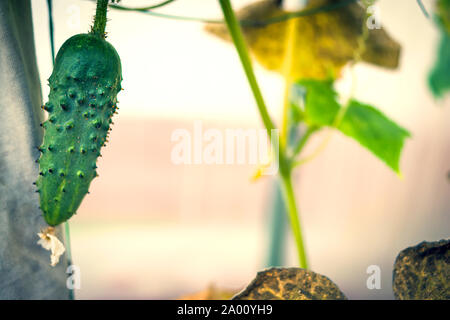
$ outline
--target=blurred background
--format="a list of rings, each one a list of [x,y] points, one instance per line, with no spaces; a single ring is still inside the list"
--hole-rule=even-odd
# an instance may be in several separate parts
[[[273,178],[265,177],[256,182],[251,181],[256,165],[176,165],[171,161],[172,133],[179,128],[193,132],[194,121],[201,121],[205,129],[262,128],[255,103],[233,46],[205,32],[203,23],[165,19],[140,13],[109,10],[108,39],[122,58],[124,91],[119,94],[119,114],[115,117],[109,145],[103,150],[98,166],[99,178],[93,181],[90,192],[70,224],[73,262],[81,268],[81,288],[74,293],[78,299],[113,298],[173,299],[202,290],[211,285],[232,290],[240,290],[266,265],[269,243],[269,213],[273,196]],[[449,237],[450,185],[447,175],[450,169],[450,99],[435,101],[426,85],[426,78],[435,58],[439,34],[434,24],[425,17],[414,0],[378,1],[382,24],[402,47],[400,69],[389,71],[362,63],[356,66],[356,98],[371,103],[412,133],[412,138],[407,140],[401,159],[402,178],[398,176],[354,141],[336,132],[322,154],[295,173],[297,197],[311,270],[329,276],[350,299],[393,299],[391,283],[394,260],[399,251],[424,240],[431,241]],[[72,35],[89,31],[95,9],[94,2],[83,0],[54,0],[55,40],[56,50]],[[32,4],[38,62],[44,98],[48,96],[47,80],[52,69],[46,0],[33,0]],[[282,77],[255,64],[256,74],[272,116],[277,120],[281,113],[284,83]],[[220,19],[221,13],[218,1],[180,0],[155,11],[178,15]],[[366,268],[371,265],[381,266],[381,290],[368,290]],[[295,248],[289,234],[285,265],[295,266],[297,262]],[[147,6],[159,1],[122,0],[121,4],[128,6]],[[338,88],[348,88],[351,77],[347,69],[338,84]],[[320,143],[324,136],[319,134],[308,146],[307,153]],[[254,1],[236,0],[232,4],[237,9]],[[423,1],[431,9],[433,1]]]

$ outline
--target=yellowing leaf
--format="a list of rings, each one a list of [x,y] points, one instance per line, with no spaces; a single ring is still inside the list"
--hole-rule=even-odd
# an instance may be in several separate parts
[[[343,66],[354,58],[358,45],[358,38],[362,33],[362,24],[365,23],[366,15],[365,9],[357,3],[352,3],[341,8],[297,18],[294,51],[295,56],[291,65],[291,79],[302,79],[306,78],[323,79],[328,78],[331,74],[335,79],[339,76]],[[250,4],[237,12],[237,16],[241,23],[246,40],[256,60],[267,69],[285,74],[283,68],[283,60],[285,56],[287,31],[288,22],[286,21],[261,26],[249,25],[251,21],[263,22],[268,19],[276,18],[287,14],[279,8],[276,0],[265,0]],[[380,66],[390,68],[397,68],[400,52],[400,45],[396,42],[382,29],[369,30],[369,35],[362,53],[362,60]],[[224,39],[231,40],[225,25],[208,24],[206,30]],[[330,4],[333,0],[310,0],[305,8],[307,10]]]

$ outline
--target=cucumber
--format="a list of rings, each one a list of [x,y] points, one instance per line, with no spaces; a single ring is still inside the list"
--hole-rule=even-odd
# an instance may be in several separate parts
[[[99,156],[101,147],[105,145],[112,121],[113,116],[117,109],[117,95],[121,88],[122,75],[120,58],[113,46],[96,34],[78,34],[68,39],[62,46],[57,54],[53,71],[49,79],[50,91],[48,101],[43,107],[49,114],[48,120],[43,123],[44,131],[43,143],[39,148],[41,154],[38,160],[39,166],[39,176],[36,183],[40,197],[40,207],[47,223],[51,226],[55,226],[71,218],[76,212],[88,191],[92,180],[97,176],[96,163]]]

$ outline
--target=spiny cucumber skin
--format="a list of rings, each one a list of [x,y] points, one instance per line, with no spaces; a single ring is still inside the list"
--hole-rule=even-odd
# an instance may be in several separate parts
[[[105,143],[112,121],[112,117],[116,110],[117,94],[121,89],[120,83],[122,79],[120,58],[112,45],[97,36],[90,34],[78,34],[68,39],[62,46],[57,55],[53,72],[49,79],[50,92],[49,99],[44,108],[49,114],[48,120],[42,124],[45,130],[43,143],[40,148],[41,154],[39,161],[40,172],[36,184],[40,197],[40,206],[46,221],[50,226],[55,226],[69,219],[77,210],[88,191],[91,181],[97,176],[96,163],[101,148]]]

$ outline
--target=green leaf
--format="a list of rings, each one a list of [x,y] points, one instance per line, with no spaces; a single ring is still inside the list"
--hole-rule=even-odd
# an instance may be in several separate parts
[[[318,80],[308,79],[306,80],[302,80],[294,84],[293,90],[291,91],[297,94],[291,94],[291,102],[294,108],[298,108],[300,104],[298,102],[299,96],[299,92],[303,92],[304,106],[304,119],[307,124],[311,126],[318,126],[331,125],[333,122],[340,108],[340,104],[336,101],[337,94],[333,87],[333,80]]]
[[[447,34],[450,34],[450,0],[438,0],[437,2],[436,9],[436,13],[435,20],[436,18],[438,25],[443,29],[441,30],[446,31]]]
[[[342,132],[346,135],[355,139],[363,146],[370,150],[376,156],[384,162],[397,173],[399,173],[399,161],[401,152],[406,138],[410,136],[409,132],[388,118],[381,112],[372,106],[359,102],[355,100],[351,100],[344,117],[338,128]]]
[[[429,85],[435,97],[442,97],[445,93],[450,91],[450,33],[448,33],[442,29],[441,32],[441,40],[439,48],[437,55],[437,60],[429,76]]]
[[[372,106],[354,100],[350,100],[347,110],[340,124],[335,124],[336,117],[341,109],[341,106],[337,100],[337,94],[333,87],[333,80],[318,80],[308,79],[299,81],[291,88],[290,98],[291,106],[291,113],[295,115],[301,114],[303,117],[297,117],[298,121],[305,121],[309,128],[319,128],[323,126],[332,126],[337,125],[337,128],[346,135],[353,138],[384,162],[397,173],[399,173],[399,161],[405,138],[410,136],[409,132],[388,118],[381,112]]]

